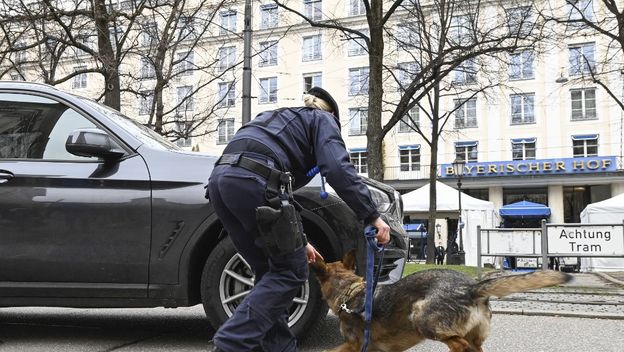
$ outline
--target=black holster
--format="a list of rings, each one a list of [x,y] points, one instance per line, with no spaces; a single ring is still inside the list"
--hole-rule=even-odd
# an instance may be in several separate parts
[[[275,256],[279,256],[291,253],[307,244],[307,241],[304,234],[300,215],[295,206],[286,201],[282,201],[278,209],[268,206],[261,206],[256,208],[256,218],[259,232],[259,236],[263,243],[265,254],[270,257]]]

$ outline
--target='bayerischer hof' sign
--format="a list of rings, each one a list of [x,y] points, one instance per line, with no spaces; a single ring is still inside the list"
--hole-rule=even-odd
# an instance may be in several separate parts
[[[620,256],[624,255],[624,225],[604,225],[585,224],[576,226],[556,225],[547,225],[548,247],[548,254],[559,254],[567,256]]]
[[[587,173],[616,171],[616,156],[604,156],[602,157],[566,158],[560,159],[543,159],[529,160],[507,161],[474,163],[470,162],[465,165],[464,173],[464,177],[477,176],[507,176],[530,175],[543,175],[564,174]],[[454,172],[451,164],[442,164],[441,169],[441,177],[454,177]]]

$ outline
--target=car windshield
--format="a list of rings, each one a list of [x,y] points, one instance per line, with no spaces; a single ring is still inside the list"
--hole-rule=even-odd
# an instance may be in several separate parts
[[[181,148],[176,145],[157,133],[151,129],[107,106],[98,103],[94,101],[83,97],[78,97],[82,100],[101,113],[105,115],[116,123],[125,130],[130,133],[142,142],[154,148],[172,150],[181,150]]]

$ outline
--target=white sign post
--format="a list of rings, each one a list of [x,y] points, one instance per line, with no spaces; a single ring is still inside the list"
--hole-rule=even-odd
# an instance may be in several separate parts
[[[610,225],[582,224],[572,225],[566,224],[556,225],[546,224],[547,234],[547,253],[562,256],[597,257],[617,257],[624,256],[624,224]]]

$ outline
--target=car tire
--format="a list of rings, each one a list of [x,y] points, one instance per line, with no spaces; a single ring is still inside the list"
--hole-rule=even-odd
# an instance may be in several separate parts
[[[230,317],[238,305],[253,286],[253,274],[250,267],[237,252],[228,236],[219,242],[206,261],[203,269],[201,281],[201,297],[203,306],[208,319],[215,330]],[[298,339],[303,339],[306,334],[315,329],[322,318],[326,316],[328,308],[322,297],[319,283],[312,274],[295,299],[293,305],[289,308],[290,312],[289,324],[293,332]]]

